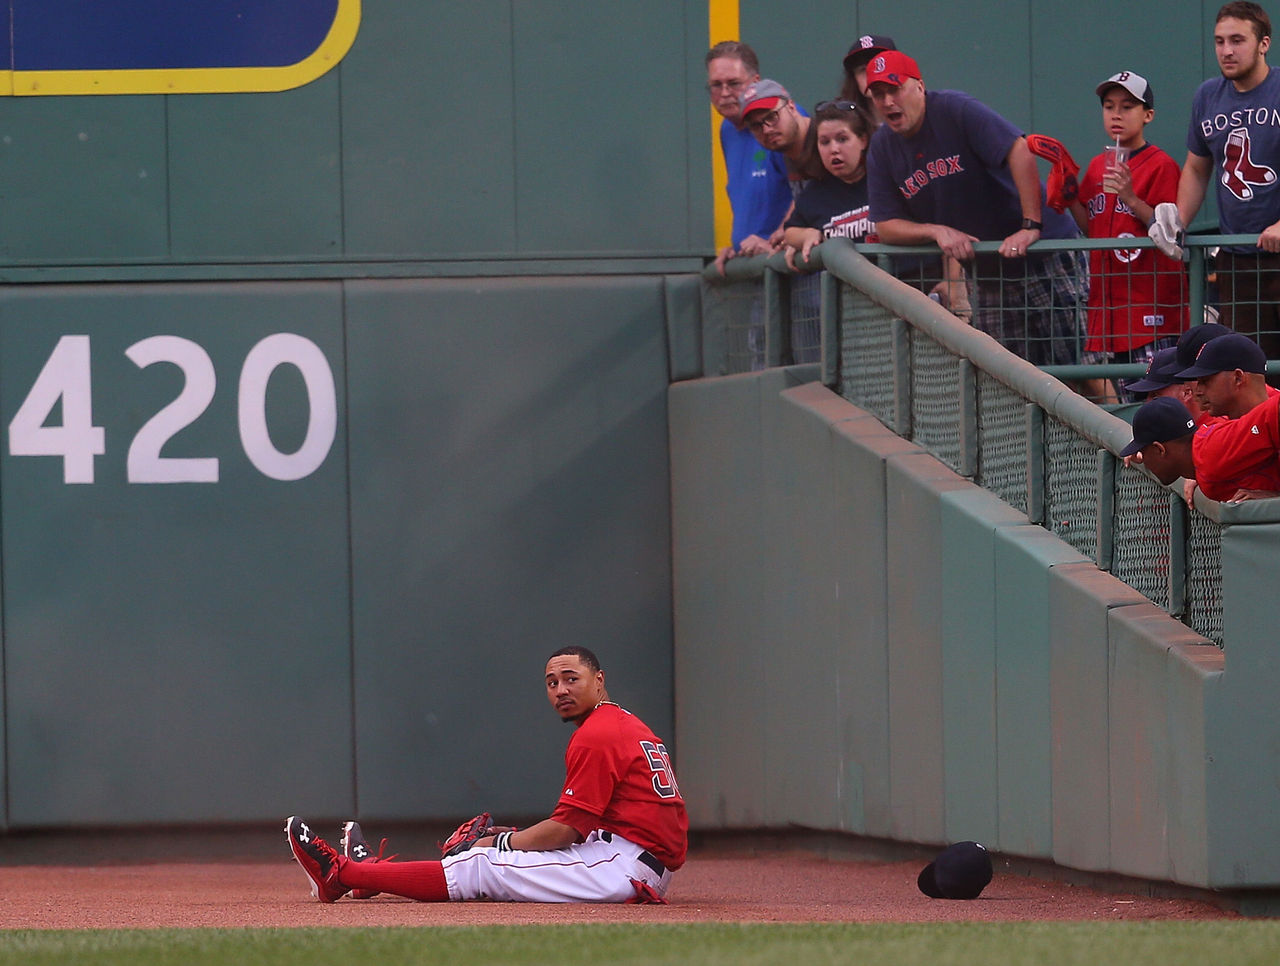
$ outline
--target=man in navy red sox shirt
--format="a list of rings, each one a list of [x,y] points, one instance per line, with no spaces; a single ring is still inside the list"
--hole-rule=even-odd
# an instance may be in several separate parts
[[[961,91],[926,91],[918,63],[901,51],[888,50],[875,55],[868,64],[866,79],[872,100],[884,122],[872,137],[867,160],[871,218],[883,243],[904,245],[936,243],[943,253],[975,269],[973,324],[1014,352],[1039,365],[1076,363],[1084,307],[1088,294],[1087,265],[1078,252],[1028,252],[1039,239],[1080,237],[1071,216],[1046,208],[1038,168],[1021,131],[991,109]],[[998,253],[974,257],[973,241],[1001,241]]]
[[[1231,2],[1219,9],[1214,29],[1214,43],[1221,76],[1204,82],[1194,96],[1187,138],[1188,153],[1180,176],[1176,205],[1158,205],[1149,233],[1159,248],[1174,257],[1182,256],[1181,235],[1202,206],[1211,176],[1215,182],[1221,233],[1257,236],[1254,246],[1228,246],[1218,257],[1217,268],[1221,299],[1221,321],[1236,330],[1256,337],[1269,359],[1280,358],[1280,68],[1269,67],[1265,59],[1271,43],[1271,19],[1255,2]]]

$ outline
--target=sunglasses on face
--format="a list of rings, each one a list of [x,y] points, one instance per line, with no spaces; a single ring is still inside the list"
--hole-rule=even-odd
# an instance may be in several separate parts
[[[748,128],[753,132],[759,132],[774,125],[778,122],[780,115],[789,102],[785,102],[776,108],[768,112],[757,118],[749,120],[746,123]]]

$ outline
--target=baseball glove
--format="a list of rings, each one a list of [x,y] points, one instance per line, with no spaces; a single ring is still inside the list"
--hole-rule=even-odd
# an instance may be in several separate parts
[[[473,847],[477,840],[488,835],[492,834],[492,819],[490,813],[484,812],[462,823],[447,840],[439,844],[442,858],[458,854],[468,850]]]
[[[1155,206],[1153,220],[1147,233],[1158,249],[1170,258],[1182,260],[1184,256],[1185,228],[1181,223],[1177,207],[1172,203],[1165,202]]]

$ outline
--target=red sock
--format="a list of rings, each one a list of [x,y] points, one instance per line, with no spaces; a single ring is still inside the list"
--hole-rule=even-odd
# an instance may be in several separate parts
[[[371,889],[425,902],[450,900],[441,861],[428,860],[404,862],[344,862],[339,876],[342,885],[355,889]]]

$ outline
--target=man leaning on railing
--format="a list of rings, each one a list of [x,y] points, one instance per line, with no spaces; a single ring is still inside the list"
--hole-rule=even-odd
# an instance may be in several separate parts
[[[1082,306],[1087,298],[1087,270],[1078,251],[1058,251],[1030,254],[1027,249],[1042,238],[1075,238],[1080,235],[1071,217],[1044,207],[1045,192],[1036,164],[1022,133],[994,111],[960,91],[926,91],[918,63],[901,51],[886,51],[873,57],[867,68],[867,85],[884,124],[873,136],[867,160],[871,214],[881,241],[893,245],[937,244],[944,254],[971,265],[975,274],[972,323],[1012,351],[1038,365],[1076,363],[1080,339]],[[1002,239],[997,255],[974,256],[973,242]]]

